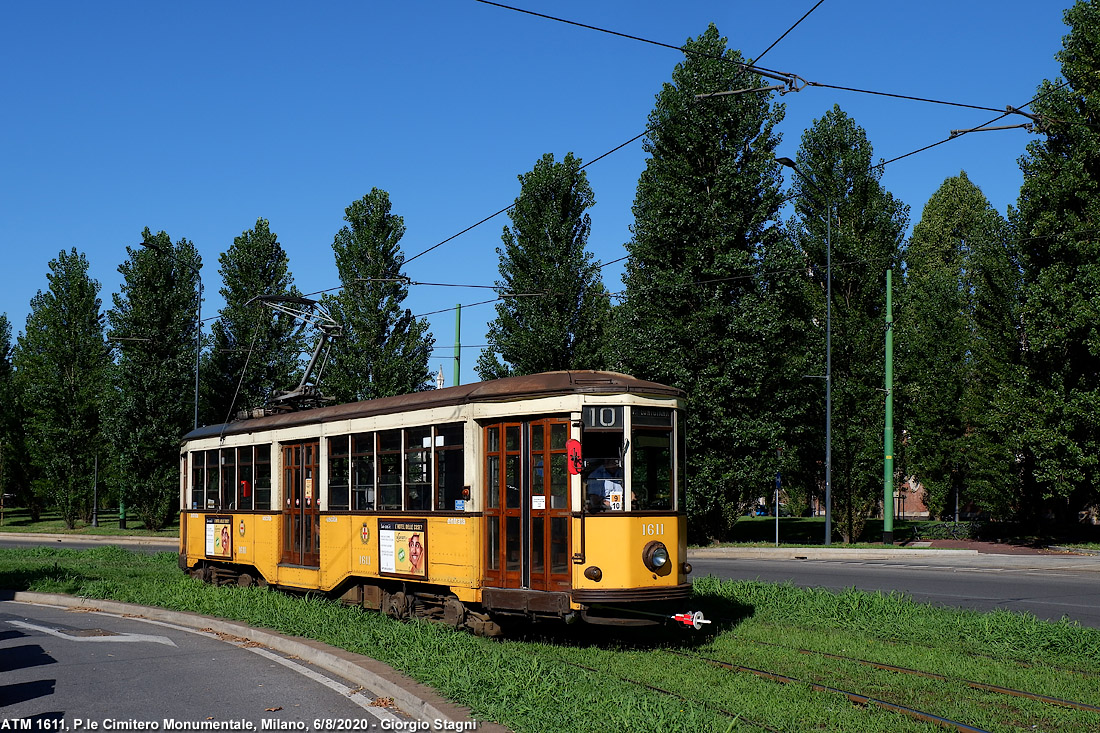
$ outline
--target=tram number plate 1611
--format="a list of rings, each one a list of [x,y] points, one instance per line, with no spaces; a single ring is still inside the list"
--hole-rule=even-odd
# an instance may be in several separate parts
[[[643,536],[663,536],[665,532],[663,523],[649,523],[647,524],[642,524],[641,527]]]

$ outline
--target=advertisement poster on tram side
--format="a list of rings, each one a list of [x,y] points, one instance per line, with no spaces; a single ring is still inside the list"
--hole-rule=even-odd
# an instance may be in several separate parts
[[[416,521],[380,520],[378,524],[380,572],[411,576],[427,577],[426,566],[426,551],[427,545],[426,522],[422,520]]]
[[[205,527],[205,553],[207,557],[232,558],[232,517],[215,517],[207,516]]]

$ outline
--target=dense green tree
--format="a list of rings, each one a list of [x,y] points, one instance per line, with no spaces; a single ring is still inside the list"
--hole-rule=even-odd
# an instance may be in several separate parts
[[[1100,3],[1079,0],[1064,13],[1070,30],[1058,55],[1064,82],[1043,81],[1031,109],[1039,116],[1041,137],[1031,142],[1020,162],[1024,177],[1015,220],[1023,271],[1027,380],[1026,389],[1018,395],[1017,410],[1027,417],[1022,426],[1026,439],[1024,508],[1038,509],[1044,500],[1059,498],[1047,508],[1080,508],[1097,501],[1100,484],[1100,299],[1100,122]]]
[[[801,287],[791,270],[802,269],[798,254],[777,226],[781,201],[779,167],[773,154],[780,139],[774,129],[784,112],[765,92],[696,99],[696,94],[763,86],[759,77],[745,69],[740,53],[728,48],[714,25],[684,45],[686,56],[658,95],[650,116],[645,149],[650,156],[638,184],[634,207],[635,220],[625,275],[626,293],[615,314],[619,361],[627,372],[685,389],[690,413],[687,436],[689,529],[698,540],[724,535],[753,498],[772,491],[778,467],[790,478],[808,457],[803,445],[806,404],[804,325],[798,326]]]
[[[509,215],[513,224],[502,231],[503,248],[498,248],[500,278],[496,284],[502,294],[519,296],[505,298],[496,305],[496,318],[488,325],[488,345],[479,358],[477,372],[484,379],[568,369],[602,369],[606,364],[604,336],[610,313],[610,301],[601,280],[599,268],[586,248],[592,222],[586,212],[596,201],[579,160],[570,153],[559,164],[550,153],[543,156],[531,171],[518,177],[522,188]]]
[[[142,232],[144,247],[127,248],[128,259],[117,268],[123,278],[119,294],[113,295],[113,307],[108,313],[110,336],[116,351],[107,423],[115,451],[114,460],[120,498],[149,529],[160,529],[170,522],[178,507],[179,477],[178,446],[181,437],[193,427],[197,271],[202,265],[195,246],[184,238],[173,244],[167,232],[154,234],[147,228]]]
[[[29,456],[34,472],[33,492],[57,509],[68,528],[72,528],[78,520],[90,518],[95,458],[108,455],[100,420],[108,381],[109,352],[104,340],[98,283],[88,277],[88,260],[74,248],[69,252],[62,251],[49,264],[49,290],[39,291],[32,299],[25,332],[19,336],[13,358],[17,388],[23,397],[24,421]]]
[[[23,428],[24,416],[22,401],[14,371],[10,323],[5,314],[0,314],[0,491],[12,495],[16,504],[29,510],[35,522],[39,519],[42,505],[33,492],[31,485],[31,467]]]
[[[864,130],[836,106],[805,131],[797,155],[797,166],[808,179],[792,176],[795,212],[790,228],[795,241],[815,266],[813,272],[822,296],[826,291],[827,210],[832,209],[832,502],[834,528],[848,543],[860,537],[865,519],[876,506],[882,492],[882,446],[884,422],[884,357],[885,271],[898,263],[909,209],[880,185],[881,169],[872,163],[873,151]],[[822,297],[814,317],[820,341],[826,321],[826,304]]]
[[[906,277],[899,297],[897,326],[899,403],[903,406],[907,466],[926,489],[930,509],[937,514],[949,513],[957,497],[961,505],[973,500],[980,508],[1002,515],[1009,509],[1005,499],[1012,495],[1013,456],[1004,429],[1003,416],[997,416],[997,395],[1005,387],[1006,367],[1017,360],[1017,339],[1013,321],[1018,294],[1007,223],[964,173],[946,180],[929,200],[909,242],[905,255]]]
[[[219,257],[222,285],[220,292],[225,303],[211,329],[211,347],[202,364],[203,423],[214,424],[226,421],[238,410],[263,406],[269,402],[275,390],[287,390],[296,385],[301,367],[299,357],[303,349],[298,327],[293,318],[274,311],[251,299],[263,295],[300,297],[301,293],[294,287],[287,254],[266,219],[258,219],[254,227],[235,238],[231,247]]]
[[[343,330],[342,335],[334,341],[322,387],[324,392],[342,402],[405,394],[423,389],[431,377],[428,364],[434,342],[425,319],[417,319],[402,304],[408,293],[407,279],[401,271],[405,259],[399,244],[405,230],[402,217],[392,214],[388,193],[375,187],[369,194],[351,204],[345,211],[346,225],[335,235],[333,247],[342,287],[338,294],[324,297],[323,303]]]

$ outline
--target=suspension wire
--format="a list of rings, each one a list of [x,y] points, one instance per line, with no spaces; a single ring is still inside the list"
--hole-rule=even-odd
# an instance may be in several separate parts
[[[234,407],[242,386],[258,335],[260,328],[260,319],[258,316],[255,320],[253,336],[240,377],[228,410],[226,417],[223,422],[223,429],[221,435],[223,435],[228,426]],[[262,312],[263,308],[258,308],[257,313]]]
[[[475,0],[481,3],[512,11],[583,28],[678,51],[684,54],[730,62],[757,73],[764,72],[763,76],[774,75],[785,79],[791,74],[771,69],[758,68],[749,63],[733,61],[725,57],[687,49],[683,47],[627,34],[558,17],[548,15],[487,0]],[[785,32],[772,46],[779,42],[786,33]]]
[[[757,62],[781,41],[812,13],[825,1],[823,0],[817,0],[819,1],[785,32],[756,58],[752,59],[754,63]]]
[[[899,94],[834,85],[811,81],[807,81],[805,85],[836,90],[879,96],[950,106],[994,112],[1000,112],[1000,109],[991,107],[961,103]]]
[[[950,135],[946,138],[913,151],[879,163],[874,167],[883,168],[887,165],[959,138],[968,133],[978,131],[1014,113],[1018,110],[1028,106],[1048,95],[1070,84],[1067,80],[1036,96],[1018,108],[1013,108],[988,121],[974,128]]]

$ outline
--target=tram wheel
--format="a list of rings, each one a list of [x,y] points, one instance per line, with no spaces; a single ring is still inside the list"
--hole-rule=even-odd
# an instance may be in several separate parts
[[[391,594],[386,594],[384,609],[386,614],[392,618],[400,620],[405,618],[408,612],[408,599],[404,592],[399,591]]]
[[[465,621],[466,615],[466,609],[462,602],[456,598],[447,598],[443,605],[443,618],[444,622],[453,627],[458,628],[462,626]]]

